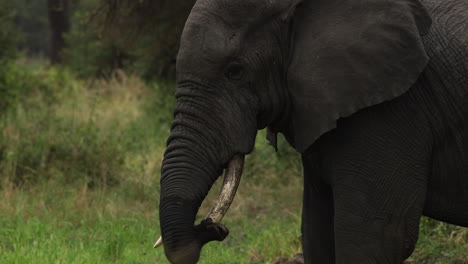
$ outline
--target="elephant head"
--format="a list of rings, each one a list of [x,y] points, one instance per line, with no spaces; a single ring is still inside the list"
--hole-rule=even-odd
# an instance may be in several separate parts
[[[227,165],[241,162],[229,162],[252,151],[257,130],[268,127],[271,143],[275,145],[275,135],[279,132],[283,133],[292,146],[302,153],[322,134],[334,128],[337,119],[351,114],[362,108],[397,97],[409,89],[428,61],[420,37],[429,29],[430,21],[423,7],[415,0],[358,0],[354,1],[330,0],[305,1],[299,0],[198,0],[193,8],[183,31],[177,62],[177,85],[174,118],[162,166],[160,210],[160,224],[166,254],[171,263],[197,263],[202,245],[213,240],[223,240],[229,231],[219,223],[220,215],[194,226],[197,211],[212,185]],[[227,205],[220,202],[219,207],[224,212]],[[227,200],[231,200],[234,194],[229,192]]]

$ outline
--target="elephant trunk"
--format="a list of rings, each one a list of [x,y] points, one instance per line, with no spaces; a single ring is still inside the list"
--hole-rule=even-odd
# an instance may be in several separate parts
[[[239,185],[243,170],[244,160],[244,155],[237,155],[232,158],[227,167],[225,173],[224,179],[221,190],[215,204],[210,211],[206,217],[205,221],[215,224],[221,222],[221,221],[229,208],[235,196],[237,189]],[[162,237],[159,238],[154,246],[156,248],[163,244]],[[194,235],[197,237],[197,234]]]
[[[221,118],[209,113],[203,112],[212,109],[200,106],[183,92],[179,92],[175,113],[175,117],[162,166],[161,175],[160,221],[162,240],[166,254],[171,263],[184,264],[197,263],[202,245],[213,240],[222,241],[228,234],[227,229],[219,223],[233,199],[236,191],[243,165],[243,155],[239,155],[248,151],[228,147],[236,144],[229,144],[229,132],[222,123]],[[226,174],[222,190],[218,201],[206,219],[200,225],[194,226],[198,209],[214,183],[227,165]]]

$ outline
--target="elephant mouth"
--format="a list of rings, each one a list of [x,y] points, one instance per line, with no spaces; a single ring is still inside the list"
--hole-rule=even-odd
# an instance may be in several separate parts
[[[245,156],[242,154],[237,154],[230,160],[225,171],[224,179],[220,193],[218,197],[215,205],[210,211],[205,219],[207,220],[211,219],[212,223],[219,223],[223,218],[232,203],[239,185],[243,170]],[[154,246],[156,248],[162,245],[164,240],[160,236]]]

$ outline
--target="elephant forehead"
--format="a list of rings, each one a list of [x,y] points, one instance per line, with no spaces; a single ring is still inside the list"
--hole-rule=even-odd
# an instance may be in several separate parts
[[[240,1],[226,0],[198,0],[195,5],[189,18],[189,22],[192,19],[199,21],[213,20],[224,25],[227,28],[237,29],[248,28],[253,25],[258,21],[267,16],[274,14],[283,8],[289,1],[279,0],[244,0]]]
[[[216,71],[221,65],[226,63],[228,59],[233,57],[239,49],[239,38],[234,34],[230,34],[230,32],[217,25],[211,24],[189,23],[191,24],[187,24],[182,35],[181,43],[177,59],[177,72],[189,72],[193,73],[199,71],[199,72],[208,73],[211,71]]]
[[[181,45],[179,51],[179,57],[192,56],[196,55],[198,56],[205,55],[208,57],[215,57],[222,54],[226,53],[230,46],[229,39],[227,36],[227,32],[221,28],[215,25],[204,24],[194,23],[190,23],[192,24],[187,24],[182,35],[181,41]]]

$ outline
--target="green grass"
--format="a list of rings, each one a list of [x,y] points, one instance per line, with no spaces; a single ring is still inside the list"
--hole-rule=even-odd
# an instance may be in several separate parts
[[[0,114],[0,263],[166,263],[162,249],[153,249],[152,245],[159,234],[157,210],[159,186],[159,169],[172,116],[174,84],[164,82],[148,84],[119,72],[111,80],[78,81],[71,74],[54,69],[35,71],[9,76],[8,86],[20,83],[4,105],[9,107]],[[204,247],[200,263],[278,263],[301,251],[300,240],[300,213],[302,189],[300,157],[280,138],[280,153],[275,153],[265,140],[265,131],[260,131],[255,150],[247,159],[244,174],[238,194],[223,223],[232,231],[223,243],[211,243]],[[421,237],[410,263],[468,263],[468,230],[425,219],[421,225]],[[215,199],[220,186],[218,182],[200,210],[199,221],[205,216]]]
[[[468,228],[464,228],[457,226],[451,225],[427,218],[423,218],[420,225],[420,232],[417,247],[415,251],[409,260],[409,263],[413,264],[444,264],[463,264],[468,263]]]

